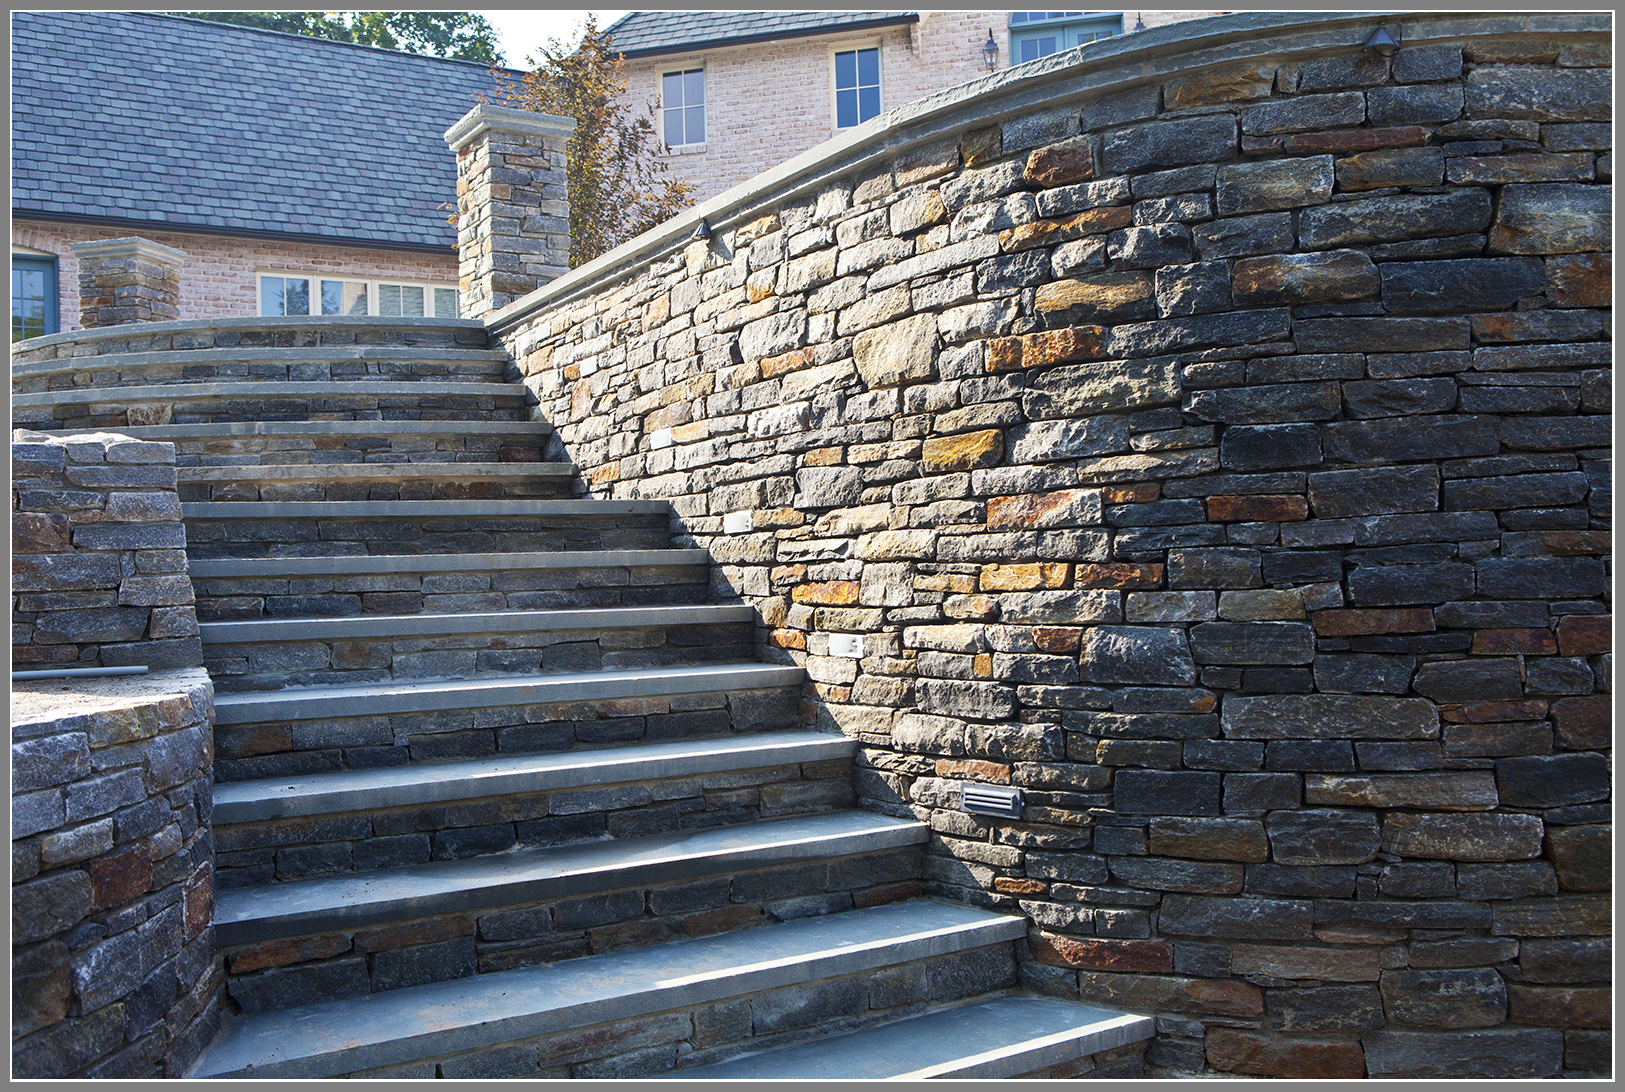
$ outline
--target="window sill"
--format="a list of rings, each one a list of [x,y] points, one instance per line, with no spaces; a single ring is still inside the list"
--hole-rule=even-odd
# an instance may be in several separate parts
[[[677,156],[685,155],[702,154],[707,151],[707,144],[700,144],[677,146],[666,146],[665,154]]]

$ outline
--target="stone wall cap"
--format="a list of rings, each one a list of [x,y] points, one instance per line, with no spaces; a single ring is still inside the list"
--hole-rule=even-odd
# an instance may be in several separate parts
[[[382,316],[251,316],[170,320],[75,330],[42,336],[11,344],[13,354],[66,344],[89,344],[110,340],[145,340],[173,333],[187,333],[208,329],[235,332],[255,330],[277,330],[308,327],[337,328],[347,327],[470,330],[484,330],[485,324],[480,320],[430,317]]]
[[[547,307],[571,300],[683,246],[701,221],[715,234],[831,182],[918,147],[943,139],[944,127],[969,130],[1063,103],[1091,98],[1201,70],[1266,60],[1275,63],[1358,50],[1370,31],[1383,24],[1398,29],[1405,48],[1443,42],[1532,34],[1612,34],[1611,12],[1514,13],[1254,11],[1186,21],[1112,37],[995,72],[931,94],[861,124],[707,200],[486,316],[487,328],[499,334]]]
[[[567,137],[578,127],[575,119],[561,116],[483,104],[478,104],[445,131],[444,138],[453,152],[460,152],[487,131],[512,132],[550,136]]]
[[[99,257],[114,257],[131,255],[145,257],[178,265],[183,264],[188,255],[185,251],[170,247],[142,237],[137,236],[105,240],[94,240],[69,243],[69,248],[80,259]]]

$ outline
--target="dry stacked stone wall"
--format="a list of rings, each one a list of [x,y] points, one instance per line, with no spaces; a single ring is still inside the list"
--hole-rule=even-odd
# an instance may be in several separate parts
[[[218,1026],[224,974],[212,930],[213,851],[210,830],[213,689],[201,667],[130,678],[12,683],[12,858],[13,862],[12,1075],[15,1079],[180,1077]]]
[[[1151,1071],[1327,1077],[1545,1077],[1606,1073],[1610,1061],[1610,58],[1607,34],[1565,33],[1563,18],[1477,19],[1408,22],[1395,57],[1358,48],[1370,26],[1290,35],[1269,55],[1270,30],[1167,47],[1139,69],[1168,75],[1073,97],[1021,72],[941,119],[931,139],[884,130],[846,174],[759,187],[712,236],[632,270],[562,286],[494,322],[596,496],[670,498],[688,537],[714,554],[716,589],[759,607],[764,654],[807,666],[806,717],[863,741],[857,788],[868,808],[929,820],[928,892],[1021,912],[1032,921],[1022,979],[1030,988],[1160,1015]],[[959,791],[968,781],[1020,787],[1020,819],[967,815]]]
[[[111,433],[90,433],[61,437],[15,429],[12,442],[13,664],[18,669],[83,668],[143,665],[152,668],[201,666],[202,653],[192,585],[188,576],[173,444],[137,440]]]

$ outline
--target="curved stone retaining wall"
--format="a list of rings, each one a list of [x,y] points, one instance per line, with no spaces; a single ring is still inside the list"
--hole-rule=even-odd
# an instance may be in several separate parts
[[[1022,911],[1031,919],[1026,985],[1161,1016],[1150,1062],[1163,1070],[1322,1077],[1554,1076],[1607,1070],[1609,990],[1610,119],[1607,20],[1587,16],[1403,17],[1393,59],[1360,48],[1376,19],[1258,14],[1145,33],[937,95],[752,182],[498,313],[492,321],[575,462],[600,496],[671,498],[689,535],[716,557],[715,586],[759,607],[766,653],[808,668],[807,714],[865,742],[859,787],[870,808],[929,819],[932,892]],[[1020,819],[974,817],[959,808],[966,781],[1021,787]],[[711,239],[682,241],[706,217]]]
[[[89,1077],[143,1078],[181,1075],[218,1026],[224,973],[212,930],[213,848],[210,834],[213,692],[205,671],[193,668],[132,678],[18,681],[12,685],[13,1077],[19,1079]]]

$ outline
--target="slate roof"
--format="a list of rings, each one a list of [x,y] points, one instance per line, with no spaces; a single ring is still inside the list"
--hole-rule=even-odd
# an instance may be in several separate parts
[[[237,234],[276,234],[408,249],[455,247],[455,234],[439,205],[455,200],[455,162],[441,134],[495,84],[486,66],[151,13],[105,12],[12,12],[13,216],[124,222]]]
[[[702,11],[651,11],[628,13],[604,31],[613,36],[614,46],[628,58],[684,52],[695,49],[812,35],[863,28],[918,22],[918,12],[886,11],[870,12]]]

